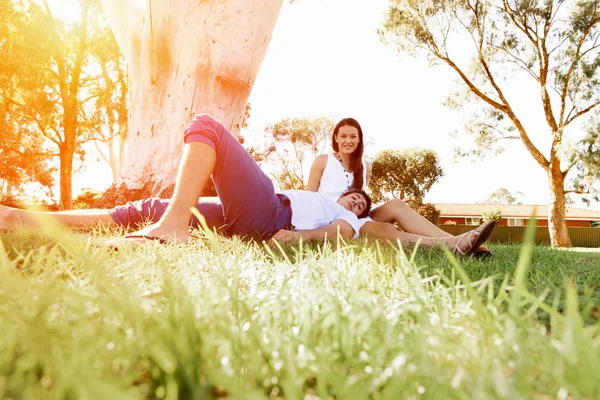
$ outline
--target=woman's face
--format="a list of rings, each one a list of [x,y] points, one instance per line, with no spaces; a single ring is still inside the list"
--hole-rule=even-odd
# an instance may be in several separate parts
[[[352,126],[346,125],[339,128],[337,135],[336,133],[335,141],[337,142],[339,149],[339,153],[344,154],[350,154],[354,152],[357,148],[360,142],[359,134],[358,129]]]

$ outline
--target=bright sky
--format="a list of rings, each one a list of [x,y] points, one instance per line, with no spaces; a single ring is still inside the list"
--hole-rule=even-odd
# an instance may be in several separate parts
[[[430,68],[425,60],[418,60],[406,55],[399,55],[395,48],[382,44],[377,33],[388,5],[387,0],[301,0],[293,4],[284,6],[266,56],[249,100],[252,105],[250,128],[258,132],[267,124],[286,116],[314,116],[327,114],[342,118],[350,115],[360,122],[366,136],[374,141],[374,147],[366,150],[371,155],[385,148],[400,149],[414,147],[422,147],[434,149],[442,159],[445,175],[432,189],[425,199],[430,202],[471,202],[482,201],[492,192],[501,187],[524,193],[523,202],[548,203],[547,179],[541,169],[519,143],[510,146],[502,157],[489,156],[484,162],[472,163],[466,160],[453,164],[453,148],[461,144],[448,133],[460,127],[461,116],[443,106],[442,101],[455,85],[455,74],[447,67]]]
[[[455,85],[455,74],[447,67],[429,67],[425,60],[414,59],[407,55],[399,55],[394,47],[382,44],[377,34],[387,7],[387,0],[298,0],[292,5],[286,1],[276,26],[271,43],[249,99],[252,106],[249,130],[245,137],[261,137],[265,126],[284,117],[330,115],[336,118],[354,117],[361,123],[365,136],[373,142],[373,147],[365,149],[370,156],[383,149],[401,149],[413,147],[423,147],[435,150],[441,158],[445,175],[425,197],[427,202],[475,202],[485,200],[490,193],[501,187],[524,193],[520,200],[525,203],[547,204],[549,199],[547,178],[541,167],[536,164],[520,142],[507,143],[505,153],[500,156],[489,155],[483,162],[472,163],[468,159],[453,164],[453,149],[462,143],[448,134],[456,129],[460,129],[463,116],[444,107],[442,101]],[[93,179],[105,187],[109,185],[108,167],[91,166],[75,179],[75,191],[90,184],[90,173],[97,176]],[[536,109],[531,109],[524,114],[539,115]],[[540,124],[540,138],[544,137],[543,124]],[[528,107],[528,103],[521,101],[521,106]],[[521,96],[516,89],[512,95]]]

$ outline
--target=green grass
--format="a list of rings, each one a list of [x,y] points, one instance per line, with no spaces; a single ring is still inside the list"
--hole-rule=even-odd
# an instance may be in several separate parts
[[[153,242],[136,249],[111,250],[84,244],[61,232],[51,236],[18,232],[1,235],[0,262],[0,399],[190,399],[213,398],[252,399],[387,399],[420,398],[460,399],[519,398],[600,398],[600,324],[598,320],[600,259],[597,253],[569,252],[542,247],[491,245],[495,257],[489,260],[460,259],[460,264],[440,250],[402,250],[390,244],[364,241],[290,246],[273,252],[258,243],[212,237],[185,245],[160,246]]]

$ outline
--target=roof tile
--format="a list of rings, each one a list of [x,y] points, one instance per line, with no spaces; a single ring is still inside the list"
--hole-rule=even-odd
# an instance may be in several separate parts
[[[535,212],[537,218],[547,218],[548,214],[548,205],[518,204],[462,204],[434,203],[435,207],[440,211],[440,216],[478,217],[485,213],[495,212],[499,210],[502,217],[529,217]],[[583,218],[587,219],[600,220],[600,211],[577,208],[570,208],[566,207],[566,218],[571,219]]]

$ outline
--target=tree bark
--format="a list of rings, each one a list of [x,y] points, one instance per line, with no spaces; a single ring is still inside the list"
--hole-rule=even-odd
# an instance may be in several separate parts
[[[72,178],[73,168],[74,148],[74,144],[67,142],[63,142],[60,146],[59,154],[60,162],[60,205],[60,210],[69,210],[73,208],[72,189]]]
[[[567,230],[565,204],[564,175],[560,169],[560,160],[554,159],[551,163],[548,172],[548,176],[550,187],[550,202],[548,212],[548,225],[551,243],[551,247],[573,247]]]
[[[176,1],[158,0],[101,0],[116,39],[123,52],[129,68],[130,95],[131,101],[126,153],[119,186],[134,189],[147,188],[145,195],[171,196],[182,149],[183,130],[196,113],[209,113],[235,132],[241,119],[249,94],[267,49],[283,0],[180,0]]]
[[[64,139],[59,146],[60,172],[60,207],[63,211],[72,209],[73,202],[72,189],[72,179],[74,154],[77,146],[78,126],[77,113],[78,111],[76,93],[74,96],[75,98],[68,93],[63,93],[63,115]]]

